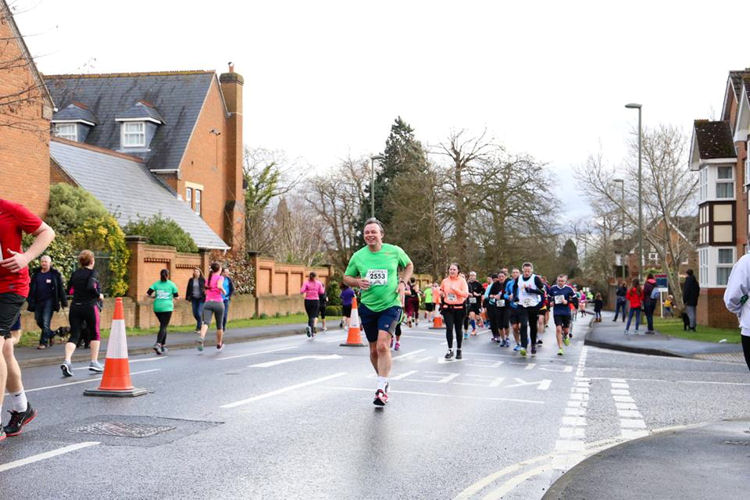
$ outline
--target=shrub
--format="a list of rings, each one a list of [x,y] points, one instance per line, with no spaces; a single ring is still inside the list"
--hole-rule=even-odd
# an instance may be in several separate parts
[[[266,319],[268,318],[268,314],[266,313],[261,313],[259,317],[261,319]]]
[[[147,238],[148,242],[155,245],[163,245],[172,246],[176,248],[178,252],[191,253],[197,253],[198,249],[191,236],[186,232],[174,220],[164,217],[159,213],[147,219],[143,219],[136,221],[132,221],[123,227],[125,234],[130,235],[138,235]]]
[[[341,291],[339,283],[340,283],[340,279],[335,276],[330,277],[328,284],[326,288],[327,303],[330,305],[341,305],[341,300],[340,295]]]
[[[109,280],[102,280],[106,287],[104,293],[115,296],[122,296],[126,294],[128,289],[127,278],[127,266],[130,254],[125,242],[125,235],[115,219],[111,215],[87,219],[80,227],[75,228],[70,237],[70,242],[75,248],[82,249],[87,248],[99,253],[105,253],[109,258],[108,269],[110,273]]]
[[[252,294],[255,288],[255,278],[253,265],[247,253],[242,249],[228,251],[225,255],[222,251],[213,251],[210,256],[211,262],[216,261],[222,263],[222,265],[229,268],[231,278],[235,288],[235,293],[240,294]]]
[[[281,312],[278,312],[278,311],[274,314],[274,318],[280,318],[282,316]]]
[[[326,307],[326,316],[341,316],[342,314],[342,306],[333,305],[329,305],[327,306]]]
[[[69,235],[77,228],[81,227],[87,219],[106,217],[109,213],[102,203],[86,190],[82,188],[63,183],[59,183],[50,186],[50,196],[49,207],[45,221],[60,235]]]

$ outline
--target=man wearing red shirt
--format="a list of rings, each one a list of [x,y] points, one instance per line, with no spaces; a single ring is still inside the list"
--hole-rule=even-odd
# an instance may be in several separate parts
[[[38,217],[23,206],[0,198],[0,345],[3,355],[0,359],[0,388],[7,388],[11,401],[11,419],[9,424],[0,431],[0,440],[5,439],[6,435],[19,435],[21,428],[36,416],[36,411],[29,405],[22,385],[20,368],[15,358],[11,336],[11,329],[18,318],[23,304],[29,292],[29,282],[28,263],[38,257],[55,237],[54,231]],[[23,232],[31,234],[36,238],[25,253],[22,248],[22,236]],[[6,391],[0,389],[0,408]]]

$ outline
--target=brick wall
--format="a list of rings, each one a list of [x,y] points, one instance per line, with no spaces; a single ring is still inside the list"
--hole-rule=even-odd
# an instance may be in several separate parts
[[[46,214],[49,197],[50,174],[49,159],[49,122],[52,112],[52,106],[43,89],[35,78],[33,61],[27,59],[23,44],[7,11],[4,2],[0,6],[0,70],[2,74],[0,81],[0,97],[22,93],[18,98],[3,99],[0,108],[0,197],[24,204],[34,213],[41,216]]]
[[[696,323],[700,325],[721,328],[738,328],[738,322],[737,317],[726,309],[723,299],[725,288],[701,288],[698,304],[696,310]]]

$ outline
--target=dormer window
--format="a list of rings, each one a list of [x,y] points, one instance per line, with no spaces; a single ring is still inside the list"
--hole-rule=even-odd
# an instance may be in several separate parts
[[[53,133],[55,137],[56,137],[73,141],[77,141],[77,125],[74,123],[58,123],[54,125]]]
[[[123,122],[121,130],[122,134],[121,143],[123,147],[146,147],[146,126],[145,122]]]

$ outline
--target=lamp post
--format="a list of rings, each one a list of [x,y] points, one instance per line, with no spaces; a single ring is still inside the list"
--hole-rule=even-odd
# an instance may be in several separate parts
[[[639,282],[642,278],[643,258],[643,232],[642,209],[642,128],[641,124],[642,108],[642,104],[630,103],[625,105],[626,109],[638,109],[638,228],[639,238],[638,242],[639,250],[639,261],[638,270]]]
[[[621,186],[621,259],[622,275],[623,281],[626,281],[625,258],[625,250],[626,250],[624,237],[625,229],[625,217],[624,194],[624,179],[618,178],[613,180],[614,183],[619,183]]]
[[[384,157],[380,155],[376,155],[371,157],[370,156],[371,162],[371,181],[370,185],[371,211],[371,217],[374,218],[375,216],[375,206],[374,193],[375,171],[375,160],[380,161],[384,159]]]

